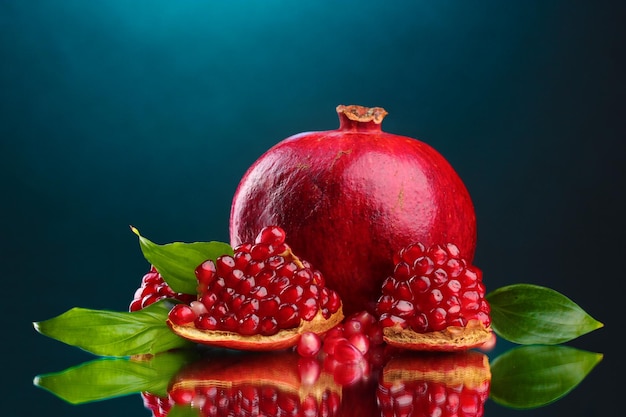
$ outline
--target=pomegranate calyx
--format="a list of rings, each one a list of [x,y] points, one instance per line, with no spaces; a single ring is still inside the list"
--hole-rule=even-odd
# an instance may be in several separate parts
[[[219,347],[253,351],[266,351],[286,349],[296,345],[301,335],[306,332],[313,332],[319,334],[324,333],[342,322],[344,317],[341,306],[336,312],[325,318],[320,310],[313,319],[309,321],[301,320],[299,326],[287,329],[283,329],[271,336],[257,334],[253,335],[242,335],[235,332],[220,330],[202,330],[195,327],[193,323],[182,325],[177,325],[168,319],[167,323],[173,332],[186,339],[197,343]]]
[[[486,327],[480,320],[470,320],[466,327],[450,326],[442,330],[424,333],[419,333],[408,328],[404,329],[399,326],[392,326],[383,328],[383,338],[389,345],[405,349],[413,350],[432,351],[461,351],[479,347],[490,340],[492,333],[491,327]]]
[[[381,124],[384,118],[389,113],[384,108],[378,107],[368,107],[357,105],[338,105],[336,108],[337,113],[345,115],[350,120],[358,122],[369,122],[373,121],[377,124]]]

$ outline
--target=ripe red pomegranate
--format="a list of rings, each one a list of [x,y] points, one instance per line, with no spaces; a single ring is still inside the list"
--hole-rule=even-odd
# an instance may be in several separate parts
[[[295,256],[285,241],[285,232],[279,227],[269,226],[262,229],[253,242],[245,243],[235,248],[233,256],[225,255],[218,257],[215,262],[209,259],[197,267],[195,272],[198,280],[198,299],[188,304],[181,303],[173,307],[169,314],[167,323],[176,334],[189,340],[204,344],[246,350],[276,350],[295,346],[303,333],[323,333],[341,322],[343,318],[341,301],[337,293],[326,287],[324,277],[307,262]]]
[[[233,246],[250,241],[261,227],[277,224],[288,233],[293,250],[308,260],[324,273],[329,287],[337,291],[342,298],[346,315],[372,308],[382,282],[393,270],[392,254],[412,242],[420,241],[427,245],[454,241],[471,261],[475,250],[476,232],[474,208],[467,189],[456,172],[443,156],[430,146],[416,139],[382,132],[381,123],[387,112],[383,109],[339,105],[337,109],[340,122],[338,130],[301,133],[285,139],[268,150],[247,170],[239,184],[232,202],[230,222],[230,239]]]
[[[393,273],[382,283],[382,293],[376,305],[376,311],[379,316],[379,323],[383,328],[383,338],[390,345],[413,350],[438,350],[445,351],[464,350],[482,345],[491,339],[491,328],[490,307],[485,298],[485,287],[483,283],[481,270],[467,262],[462,256],[457,246],[453,244],[435,245],[426,248],[418,242],[400,250],[393,258],[395,266]]]
[[[450,355],[408,355],[395,357],[386,364],[376,394],[381,416],[407,416],[416,417],[437,416],[446,417],[450,416],[479,417],[484,416],[484,405],[489,395],[491,376],[487,355],[472,351]]]

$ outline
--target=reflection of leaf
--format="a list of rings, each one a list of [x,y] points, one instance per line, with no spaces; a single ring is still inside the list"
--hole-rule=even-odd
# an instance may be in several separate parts
[[[497,289],[486,296],[491,307],[492,327],[497,334],[508,341],[521,344],[557,344],[566,342],[603,326],[603,324],[595,320],[575,303],[563,295],[549,288],[528,284],[515,284]]]
[[[523,346],[507,351],[493,360],[491,364],[492,382],[490,397],[496,402],[502,405],[514,408],[526,409],[539,407],[552,403],[573,390],[602,359],[602,354],[589,352],[565,346]]]
[[[195,242],[191,243],[175,242],[162,245],[156,244],[141,235],[137,229],[133,227],[130,229],[138,236],[141,249],[145,259],[155,267],[166,282],[174,291],[189,294],[195,294],[197,289],[197,281],[194,272],[197,266],[206,260],[211,259],[215,260],[218,256],[226,254],[232,255],[233,251],[230,245],[220,242]]]
[[[101,358],[72,367],[60,372],[36,376],[33,384],[51,392],[69,403],[78,404],[109,399],[125,395],[147,391],[162,396],[167,395],[167,386],[171,378],[181,367],[196,357],[192,351],[179,351],[162,353],[148,360],[139,360],[124,358]]]
[[[34,323],[35,329],[45,335],[70,345],[78,347],[95,354],[105,356],[127,356],[141,354],[153,354],[189,345],[191,343],[174,334],[166,324],[167,315],[171,307],[166,301],[161,301],[135,312],[119,312],[74,308],[58,316],[48,320]]]
[[[186,406],[174,405],[170,410],[167,415],[167,417],[199,417],[199,409],[190,406]]]

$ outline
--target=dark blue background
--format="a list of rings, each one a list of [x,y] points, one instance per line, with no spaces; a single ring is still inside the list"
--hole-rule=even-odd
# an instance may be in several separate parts
[[[127,225],[133,224],[155,242],[227,240],[230,200],[242,172],[265,150],[283,138],[301,131],[335,129],[338,124],[334,109],[337,104],[380,105],[389,111],[383,130],[422,139],[443,153],[462,176],[476,204],[479,236],[475,263],[483,269],[488,290],[520,281],[553,287],[573,299],[607,327],[573,342],[574,346],[605,353],[605,359],[571,396],[532,415],[598,415],[613,408],[610,380],[622,381],[617,333],[623,326],[624,193],[625,113],[624,7],[617,1],[412,1],[262,1],[0,1],[0,259],[3,293],[2,336],[2,416],[147,415],[138,396],[78,407],[69,406],[31,384],[33,375],[60,370],[93,357],[35,333],[30,322],[50,318],[74,306],[125,310],[147,266]],[[487,416],[521,414],[490,404]]]

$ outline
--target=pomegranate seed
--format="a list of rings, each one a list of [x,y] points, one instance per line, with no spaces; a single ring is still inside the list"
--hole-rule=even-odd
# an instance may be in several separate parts
[[[195,269],[195,275],[197,279],[199,284],[205,287],[206,289],[209,285],[215,277],[217,272],[215,263],[211,260],[206,260]]]
[[[289,328],[296,327],[300,322],[297,308],[293,305],[289,304],[284,304],[279,307],[276,317],[277,322],[281,328]]]
[[[465,268],[464,263],[462,260],[456,259],[451,259],[446,263],[445,268],[451,278],[457,278],[463,272]]]
[[[328,301],[325,305],[325,306],[329,311],[333,313],[337,311],[341,305],[341,300],[336,292],[331,290],[326,287],[324,287],[322,292],[324,292],[324,290],[327,290],[328,296]]]
[[[344,334],[347,338],[348,337],[355,334],[359,334],[363,332],[364,330],[363,325],[360,321],[353,318],[351,318],[344,322]]]
[[[435,245],[430,248],[429,248],[427,252],[435,264],[439,266],[444,264],[447,260],[448,258],[448,254],[447,252],[444,248],[439,245]]]
[[[259,334],[266,336],[270,336],[276,334],[279,330],[279,326],[277,320],[273,317],[265,317],[260,320],[259,326]]]
[[[229,312],[222,317],[220,323],[223,330],[231,331],[236,332],[238,328],[239,324],[239,321],[234,313]]]
[[[261,229],[256,238],[254,243],[263,243],[273,245],[278,245],[284,243],[286,238],[286,235],[283,229],[275,226],[269,226]]]
[[[299,299],[303,296],[304,290],[302,286],[298,285],[289,285],[284,290],[280,292],[279,296],[282,303],[296,304]]]
[[[345,339],[339,339],[335,345],[333,351],[333,357],[338,361],[342,363],[351,362],[357,362],[363,358],[363,354],[353,345],[349,341]]]
[[[317,301],[315,298],[309,297],[298,303],[298,306],[302,320],[310,321],[316,316],[318,309]]]
[[[197,328],[203,330],[215,330],[219,328],[219,324],[216,318],[207,314],[205,314],[195,319],[194,323]]]
[[[325,287],[325,279],[323,276],[320,271],[315,270],[314,272],[313,270],[313,282],[320,287]]]
[[[446,311],[442,308],[435,308],[430,314],[429,324],[433,331],[437,331],[442,330],[446,327]]]
[[[424,246],[420,243],[415,243],[417,244],[412,244],[401,250],[401,254],[400,256],[406,263],[411,264],[415,260],[423,255],[425,250]],[[399,262],[394,262],[397,263]]]
[[[369,351],[370,343],[369,337],[362,333],[352,334],[352,335],[348,336],[348,341],[355,347],[364,355]]]
[[[386,313],[390,312],[394,301],[392,295],[384,295],[379,298],[379,299],[377,303],[376,309],[379,316],[385,313]]]
[[[219,275],[223,277],[228,276],[235,266],[235,261],[233,257],[226,255],[222,255],[216,259],[216,269]]]
[[[259,300],[255,299],[245,299],[245,298],[237,312],[240,317],[244,317],[251,314],[258,314],[260,306]]]
[[[432,276],[433,280],[433,284],[438,287],[439,287],[446,283],[448,279],[448,275],[446,271],[442,268],[438,268],[433,272]]]
[[[255,314],[249,314],[239,321],[238,332],[243,335],[250,335],[257,334],[258,332],[260,321],[259,317]]]
[[[410,277],[411,273],[410,267],[407,263],[403,262],[400,262],[395,265],[394,272],[394,278],[399,281],[403,281],[406,280]]]
[[[263,243],[253,244],[250,250],[250,254],[253,260],[257,261],[261,261],[269,257],[272,252],[271,246]]]
[[[141,300],[141,308],[144,308],[164,298],[163,296],[159,296],[158,294],[150,294],[146,296]]]
[[[204,304],[207,309],[208,310],[213,309],[212,308],[215,304],[217,301],[217,295],[213,293],[208,293],[203,295],[202,295],[199,300],[200,301]]]
[[[410,286],[413,294],[422,294],[426,292],[430,289],[431,285],[430,279],[425,276],[413,276],[409,281]]]
[[[266,266],[264,262],[249,261],[251,262],[244,268],[247,275],[258,277],[257,276],[264,271],[265,266]],[[269,274],[273,273],[273,271],[267,271]]]
[[[414,306],[411,302],[400,299],[394,303],[392,308],[395,314],[400,317],[405,318],[409,317],[414,314],[415,310]]]
[[[278,296],[274,295],[270,295],[260,300],[259,305],[259,314],[264,317],[271,317],[277,314],[280,303]]]
[[[292,277],[294,273],[298,270],[298,266],[295,263],[291,262],[287,262],[289,263],[285,263],[277,268],[276,269],[276,274],[282,277]]]
[[[316,334],[312,332],[304,332],[300,337],[296,349],[299,355],[303,357],[312,357],[316,355],[320,351],[321,347],[321,341],[320,337]]]
[[[312,272],[308,269],[301,269],[303,270],[299,270],[294,274],[293,275],[293,279],[296,284],[302,285],[306,285],[310,284],[313,278]]]
[[[241,294],[249,294],[252,288],[256,287],[256,283],[254,277],[250,276],[244,276],[244,277],[235,287],[236,291]]]
[[[208,313],[208,309],[206,307],[202,302],[198,301],[194,301],[189,304],[190,307],[193,311],[196,316],[200,316],[200,315]]]
[[[179,325],[184,325],[194,321],[196,315],[189,305],[181,304],[177,304],[169,311],[168,317],[174,324]]]
[[[405,320],[404,319],[389,313],[385,313],[380,316],[380,318],[379,322],[382,327],[386,327],[399,326],[402,328],[406,328],[407,324]]]
[[[132,301],[129,307],[129,311],[131,312],[134,312],[139,310],[143,308],[141,299],[136,299]]]

